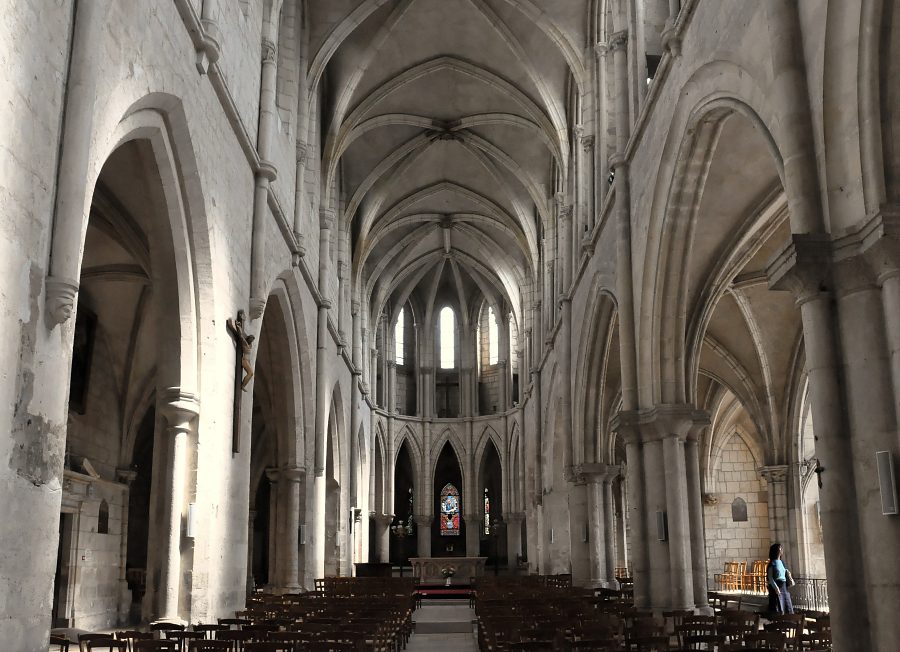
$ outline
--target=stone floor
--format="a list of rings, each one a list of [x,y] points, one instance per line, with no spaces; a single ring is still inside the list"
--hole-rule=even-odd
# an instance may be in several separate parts
[[[422,606],[414,613],[415,629],[405,652],[474,652],[478,650],[474,624],[474,610],[468,607],[468,600],[422,600]]]

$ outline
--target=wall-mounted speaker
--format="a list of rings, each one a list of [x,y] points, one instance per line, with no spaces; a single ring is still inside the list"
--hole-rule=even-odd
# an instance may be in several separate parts
[[[881,495],[882,511],[882,515],[894,515],[898,514],[898,506],[897,493],[894,474],[894,469],[892,453],[889,451],[878,451],[876,454],[876,461]]]
[[[550,527],[549,534],[549,541],[551,544],[555,543],[554,529]]]
[[[300,524],[299,527],[298,539],[300,545],[306,545],[306,524]]]
[[[667,517],[667,513],[664,511],[656,511],[657,523],[657,535],[659,541],[668,541]]]

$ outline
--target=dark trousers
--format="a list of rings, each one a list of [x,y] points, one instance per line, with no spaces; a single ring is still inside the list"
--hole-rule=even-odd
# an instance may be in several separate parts
[[[780,594],[776,593],[770,586],[768,590],[769,594],[769,612],[773,614],[793,614],[794,612],[791,596],[787,586],[786,581],[776,581]]]

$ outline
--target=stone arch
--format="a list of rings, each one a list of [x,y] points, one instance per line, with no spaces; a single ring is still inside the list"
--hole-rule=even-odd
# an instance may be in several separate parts
[[[427,480],[430,484],[434,483],[435,474],[439,457],[446,445],[449,445],[455,457],[460,469],[463,486],[458,488],[464,495],[470,491],[469,483],[470,479],[467,472],[469,468],[464,464],[466,449],[461,440],[454,430],[448,427],[442,433],[432,446],[432,453],[428,471]]]
[[[602,450],[598,449],[598,437],[605,429],[601,419],[602,395],[607,392],[606,373],[614,331],[617,324],[617,302],[613,292],[595,284],[592,289],[586,310],[586,326],[579,341],[573,398],[573,463],[601,461]]]
[[[688,289],[684,265],[689,257],[698,210],[710,158],[716,152],[717,139],[726,120],[736,114],[746,119],[763,138],[782,183],[784,178],[782,158],[774,133],[768,126],[773,123],[771,112],[754,74],[729,62],[719,61],[699,68],[683,89],[670,124],[651,206],[641,294],[638,342],[644,343],[638,350],[638,376],[640,404],[649,404],[686,402],[686,355],[684,337],[677,336],[661,341],[665,334],[686,333],[686,327],[683,302]]]

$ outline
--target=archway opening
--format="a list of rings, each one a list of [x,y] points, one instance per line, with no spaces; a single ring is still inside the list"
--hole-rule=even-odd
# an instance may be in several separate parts
[[[480,540],[480,555],[488,558],[487,564],[497,567],[507,564],[507,539],[506,524],[503,518],[505,511],[503,491],[503,472],[499,454],[492,440],[488,440],[478,469],[480,481],[478,487],[481,493],[481,503],[480,507],[482,522],[479,530]]]
[[[405,525],[408,529],[413,526],[414,506],[416,498],[414,493],[415,477],[408,443],[404,440],[398,452],[395,466],[393,511],[395,523]],[[409,556],[414,555],[415,545],[415,535],[402,538],[391,534],[390,545],[390,562],[398,566],[408,565]]]
[[[433,513],[435,517],[432,523],[432,556],[466,556],[466,530],[473,525],[468,523],[462,514],[479,513],[480,509],[474,509],[466,501],[473,499],[465,494],[463,487],[463,480],[459,460],[449,441],[444,444],[435,466],[433,481]],[[457,491],[455,505],[450,493],[444,491],[448,485]]]

